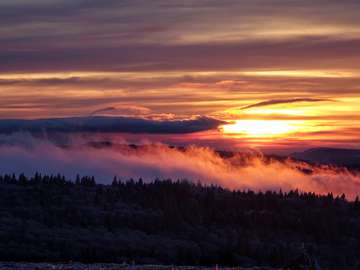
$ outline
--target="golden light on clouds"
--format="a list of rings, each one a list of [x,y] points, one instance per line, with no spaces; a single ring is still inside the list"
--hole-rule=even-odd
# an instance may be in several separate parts
[[[360,75],[358,72],[352,71],[325,70],[259,70],[255,71],[246,71],[241,74],[248,76],[267,77],[289,77],[308,78],[306,77],[313,78],[348,78],[357,77]]]
[[[138,113],[133,116],[162,120],[170,115],[178,119],[188,119],[196,115],[205,115],[230,123],[220,127],[220,132],[210,133],[206,137],[197,135],[192,140],[212,141],[221,138],[233,140],[234,144],[267,147],[293,146],[297,144],[336,145],[347,145],[358,140],[360,121],[359,72],[355,70],[272,69],[218,70],[211,71],[197,70],[157,71],[135,71],[131,72],[113,71],[93,71],[6,73],[0,74],[2,85],[0,92],[1,118],[40,118],[78,116],[90,116],[92,112],[110,108],[120,116],[128,106],[141,106],[145,108],[145,113]]]
[[[264,100],[256,99],[252,101],[246,106],[227,109],[228,117],[233,121],[221,127],[221,131],[226,138],[232,138],[240,142],[245,143],[253,147],[289,147],[289,145],[303,147],[306,145],[317,146],[334,146],[343,147],[351,141],[357,145],[358,141],[357,137],[358,131],[357,127],[360,127],[359,99],[355,96],[332,98],[333,99],[323,98],[274,99]]]
[[[226,79],[218,82],[217,85],[228,85],[233,83],[235,78],[239,76],[262,77],[293,77],[306,78],[310,77],[319,78],[353,78],[360,77],[360,71],[356,70],[339,70],[329,69],[321,70],[303,69],[292,70],[252,69],[246,69],[242,70],[215,70],[191,71],[183,70],[173,71],[169,70],[155,71],[136,71],[132,72],[124,71],[75,71],[53,72],[38,72],[16,73],[4,73],[0,74],[0,80],[30,80],[53,79],[67,79],[74,78],[95,79],[100,78],[123,79],[137,80],[138,79],[171,78],[176,78],[184,76],[207,78],[215,77],[224,78],[233,78],[231,79]]]

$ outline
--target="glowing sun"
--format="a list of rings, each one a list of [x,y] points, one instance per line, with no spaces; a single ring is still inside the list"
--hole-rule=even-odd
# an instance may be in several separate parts
[[[222,126],[223,133],[234,134],[242,134],[246,135],[250,137],[274,137],[290,133],[296,131],[298,127],[297,127],[293,121],[281,120],[237,120],[233,123]]]

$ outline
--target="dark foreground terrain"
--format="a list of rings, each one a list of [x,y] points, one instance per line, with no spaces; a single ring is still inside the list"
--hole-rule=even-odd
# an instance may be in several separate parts
[[[140,265],[130,266],[122,264],[107,264],[101,263],[93,264],[71,263],[60,263],[56,264],[52,263],[0,263],[0,270],[14,270],[12,269],[21,270],[217,270],[215,269],[222,270],[276,270],[273,268],[256,267],[246,268],[238,267],[234,268],[226,267],[210,267],[188,266],[176,266],[150,265]]]
[[[359,269],[360,261],[360,201],[348,202],[345,197],[323,196],[295,191],[287,193],[279,192],[256,193],[249,191],[231,191],[218,187],[197,185],[186,182],[156,181],[145,185],[141,180],[122,182],[115,180],[111,186],[97,185],[93,178],[85,177],[72,182],[66,180],[60,176],[42,176],[38,174],[29,179],[21,175],[18,177],[7,175],[0,177],[0,261],[56,262],[77,261],[85,263],[112,263],[186,265],[245,267],[261,266],[288,269]],[[36,269],[86,269],[80,268],[44,268],[42,266]],[[3,263],[0,269],[6,269]]]

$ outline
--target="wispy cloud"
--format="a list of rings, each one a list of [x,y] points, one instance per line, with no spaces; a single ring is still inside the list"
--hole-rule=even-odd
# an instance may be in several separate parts
[[[257,107],[261,107],[274,105],[285,104],[295,103],[306,102],[316,102],[331,101],[330,99],[326,99],[308,98],[295,98],[291,99],[279,99],[269,100],[257,103],[242,107],[241,109],[244,110]]]
[[[92,116],[100,116],[98,115],[107,116],[122,116],[126,115],[133,116],[148,115],[151,111],[151,110],[147,108],[142,106],[132,105],[122,105],[120,106],[114,106],[97,109],[89,114]]]

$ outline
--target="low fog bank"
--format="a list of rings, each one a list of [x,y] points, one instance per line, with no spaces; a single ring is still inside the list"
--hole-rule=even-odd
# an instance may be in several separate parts
[[[32,175],[36,172],[47,174],[61,174],[74,180],[77,174],[95,176],[99,183],[110,184],[114,176],[124,180],[131,178],[137,179],[141,177],[145,181],[151,181],[156,178],[163,179],[184,179],[205,184],[215,184],[231,189],[274,190],[281,190],[286,191],[294,189],[322,194],[331,193],[338,195],[345,193],[348,199],[354,199],[360,192],[360,175],[349,171],[344,168],[337,168],[326,166],[314,166],[289,159],[281,160],[264,158],[260,154],[252,155],[235,155],[225,159],[211,149],[202,147],[190,146],[184,149],[173,148],[162,144],[152,144],[137,148],[129,146],[123,141],[117,141],[117,146],[99,147],[92,146],[84,139],[74,138],[67,142],[66,148],[55,144],[49,140],[36,138],[22,134],[1,137],[0,154],[0,173],[10,173]]]

